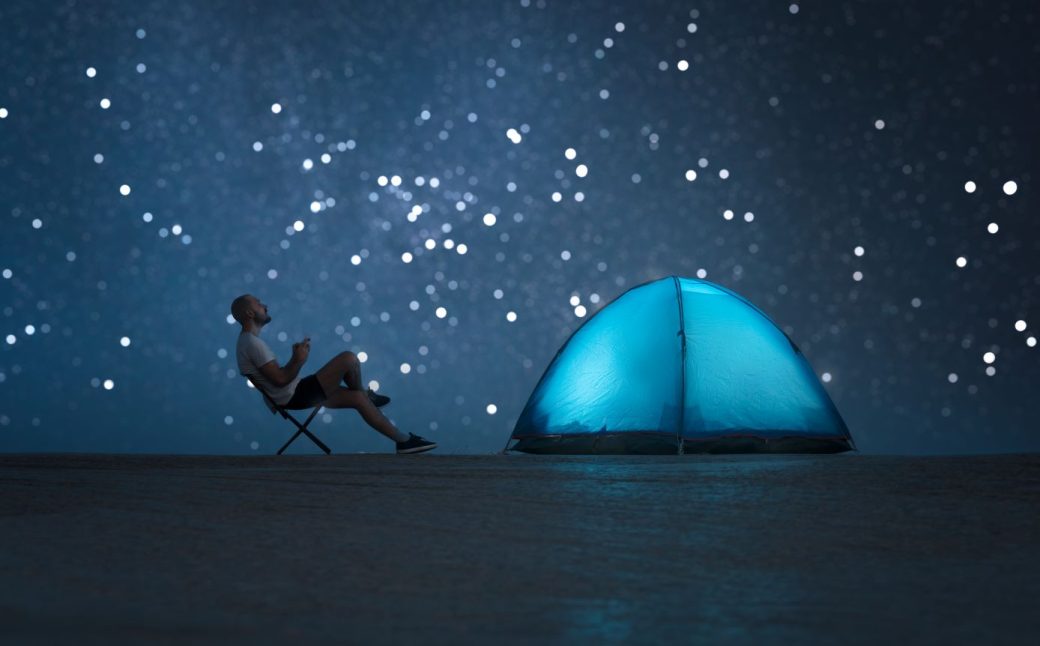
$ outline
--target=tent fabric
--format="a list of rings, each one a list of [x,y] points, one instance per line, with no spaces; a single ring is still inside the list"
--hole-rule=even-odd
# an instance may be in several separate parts
[[[513,431],[511,450],[539,453],[825,452],[839,452],[854,448],[848,429],[799,348],[761,310],[730,290],[704,280],[668,277],[631,288],[585,322],[560,349],[531,395]]]

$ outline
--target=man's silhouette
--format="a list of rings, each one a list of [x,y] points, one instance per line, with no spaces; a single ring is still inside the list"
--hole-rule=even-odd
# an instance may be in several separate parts
[[[231,306],[231,314],[242,327],[237,343],[237,360],[240,372],[256,381],[279,406],[293,410],[311,408],[320,405],[330,409],[355,408],[370,426],[395,442],[397,453],[417,453],[434,449],[436,444],[413,434],[404,434],[386,418],[378,408],[390,402],[388,397],[363,389],[360,362],[353,352],[340,352],[315,373],[299,378],[299,372],[309,355],[310,347],[309,337],[292,345],[292,359],[280,368],[274,354],[260,336],[263,326],[272,320],[268,313],[268,307],[253,295],[245,294],[235,299]],[[341,386],[341,380],[346,383],[346,387]]]

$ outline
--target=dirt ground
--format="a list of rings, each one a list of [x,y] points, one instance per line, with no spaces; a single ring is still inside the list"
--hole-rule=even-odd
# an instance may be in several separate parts
[[[443,456],[429,454],[262,457],[90,455],[0,455],[0,641],[7,643],[145,642],[150,643],[452,643],[753,642],[828,643],[939,642],[1032,643],[1040,625],[1040,456],[916,457],[862,456],[661,456],[637,457]]]

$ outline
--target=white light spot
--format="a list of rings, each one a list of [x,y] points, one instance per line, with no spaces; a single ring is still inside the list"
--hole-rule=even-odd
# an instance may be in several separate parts
[[[487,405],[486,410],[488,415],[492,415],[496,414],[498,409],[496,405],[492,403]]]
[[[275,114],[279,114],[282,110],[282,106],[280,104],[276,102],[277,103],[273,103],[270,107],[271,112]]]
[[[138,63],[136,66],[136,70],[137,72],[142,74],[146,72],[147,68],[147,66],[143,63]]]
[[[509,322],[515,322],[517,319],[517,315],[514,311],[510,311],[506,313],[506,320]],[[9,342],[13,343],[13,340]],[[14,337],[10,337],[8,338],[12,338]]]
[[[483,216],[483,222],[486,226],[491,227],[496,223],[497,219],[495,215],[489,212]]]
[[[1034,347],[1037,345],[1037,341],[1035,337],[1033,336],[1029,336],[1026,340],[1027,346],[1030,347]]]
[[[576,306],[580,304],[580,296],[576,295],[572,295],[569,301],[569,302],[572,307]]]
[[[615,30],[619,33],[623,32],[625,28],[625,26],[623,22],[617,22],[615,25]]]
[[[392,186],[400,186],[402,179],[399,175],[394,175],[390,178],[390,182]]]
[[[744,220],[747,222],[752,222],[754,219],[754,214],[751,212],[746,212],[744,215]]]
[[[17,339],[16,338],[14,334],[8,334],[5,339],[6,341],[9,345],[13,345],[15,344]]]
[[[94,155],[93,159],[96,164],[100,164],[104,162],[104,157],[102,153],[98,153]]]
[[[584,305],[579,305],[574,308],[574,313],[577,317],[581,318],[586,315],[587,311]]]
[[[35,328],[33,325],[29,324],[30,325],[26,325],[24,329],[26,334],[27,335],[32,336],[35,332]]]
[[[468,252],[468,248],[466,244],[462,243],[461,243],[457,245],[456,250],[459,255],[464,255]]]
[[[102,98],[99,103],[100,107],[107,110],[111,105],[111,101],[107,98]]]
[[[41,219],[37,218],[36,218],[32,220],[31,225],[34,229],[39,229],[42,227],[43,223]]]
[[[688,169],[685,173],[686,180],[691,182],[697,179],[697,175],[696,171],[692,169]]]
[[[822,373],[821,378],[823,382],[828,383],[832,380],[832,376],[829,372],[826,372]]]
[[[360,363],[364,363],[368,361],[368,356],[366,352],[362,351],[361,351],[357,353],[356,354],[357,358]]]
[[[730,209],[726,209],[723,213],[723,215],[724,219],[728,220],[732,220],[734,216],[734,212]]]
[[[362,259],[359,255],[355,254],[351,256],[351,263],[356,266],[360,264]]]
[[[551,197],[552,197],[553,202],[560,202],[562,199],[562,194],[559,192],[554,192]]]
[[[273,269],[269,269],[267,273],[268,278],[272,280],[276,279],[278,275],[278,274],[277,270]]]
[[[332,158],[330,154],[328,153],[323,153],[321,156],[321,160],[323,164],[328,164],[331,162]]]
[[[570,260],[571,256],[571,252],[568,250],[563,250],[560,255],[562,260],[566,261]]]
[[[124,184],[120,186],[119,191],[122,196],[128,196],[131,192],[131,188],[128,184]]]
[[[442,306],[435,309],[435,317],[442,319],[447,316],[447,309]]]
[[[966,257],[961,256],[956,259],[956,266],[962,268],[966,266],[967,265],[967,261]]]
[[[863,278],[863,273],[859,271],[855,271],[853,274],[853,279],[858,282],[862,280]]]
[[[1016,331],[1021,332],[1027,330],[1027,324],[1025,320],[1016,321],[1014,326]]]
[[[576,150],[573,148],[567,148],[564,153],[567,160],[574,160],[576,157]]]
[[[1003,188],[1004,193],[1009,196],[1014,195],[1017,191],[1017,182],[1010,180],[1004,183]]]
[[[988,364],[994,363],[996,356],[994,352],[986,352],[983,356],[983,361]]]
[[[103,381],[103,386],[105,390],[112,390],[114,387],[114,381],[111,379],[107,379]]]
[[[576,167],[575,172],[577,176],[583,178],[587,176],[588,170],[587,166],[584,164],[580,164]]]
[[[728,178],[730,173],[727,169],[720,169],[719,173],[719,177],[724,180]]]
[[[88,67],[85,72],[87,77],[89,78],[93,78],[96,76],[97,72],[96,68],[92,67]]]
[[[964,190],[968,193],[974,193],[977,187],[975,182],[968,180],[964,185]]]
[[[174,235],[180,235],[182,232],[182,227],[178,224],[174,224],[171,228],[171,233]]]
[[[858,257],[860,257],[864,255],[865,251],[863,247],[861,246],[856,246],[854,249],[854,254]]]
[[[405,263],[411,263],[413,259],[413,255],[409,252],[404,252],[401,256],[401,260]]]
[[[794,3],[793,3],[789,5],[789,12],[793,15],[797,14],[799,11],[799,5]]]
[[[411,371],[411,367],[409,363],[402,363],[400,366],[400,370],[402,374],[409,374]]]
[[[996,234],[999,230],[999,225],[994,222],[990,222],[987,227],[987,231],[991,234]]]
[[[303,231],[305,227],[305,223],[304,222],[300,220],[296,220],[293,224],[293,229],[298,232],[299,232]]]
[[[989,376],[993,376],[996,374],[996,370],[994,366],[987,366],[985,371],[988,377]]]
[[[882,130],[885,126],[885,122],[881,119],[877,119],[874,123],[875,128],[878,130]]]
[[[687,71],[689,67],[689,64],[687,60],[683,59],[678,61],[677,66],[678,71]]]
[[[255,141],[252,146],[253,150],[257,152],[261,152],[263,148],[263,144],[259,141]]]
[[[949,373],[947,378],[948,378],[949,383],[954,384],[952,383],[957,383],[957,382],[959,378],[957,374],[955,373]]]
[[[120,338],[120,345],[123,347],[129,347],[131,343],[130,337],[124,336]]]
[[[302,162],[302,166],[304,170],[311,170],[313,167],[313,160],[307,158]]]
[[[378,391],[378,390],[380,386],[379,382],[375,380],[369,380],[371,381],[367,384],[369,388],[374,391]]]

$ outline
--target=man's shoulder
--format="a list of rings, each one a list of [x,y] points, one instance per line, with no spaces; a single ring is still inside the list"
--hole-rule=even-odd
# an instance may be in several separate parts
[[[251,347],[261,348],[265,350],[269,350],[269,346],[259,337],[251,333],[243,332],[238,338],[236,347],[240,349]]]

